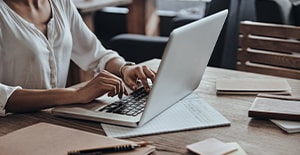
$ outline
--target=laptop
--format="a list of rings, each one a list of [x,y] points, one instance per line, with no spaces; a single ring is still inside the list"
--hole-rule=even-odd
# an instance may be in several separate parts
[[[131,127],[136,127],[141,126],[149,121],[194,91],[199,85],[211,55],[226,18],[229,10],[224,10],[173,30],[170,36],[157,72],[155,81],[152,85],[151,91],[146,95],[145,103],[141,103],[142,107],[139,113],[135,113],[132,115],[123,114],[118,106],[123,104],[112,103],[113,101],[120,102],[118,98],[110,98],[106,96],[98,98],[93,102],[89,104],[76,104],[57,107],[52,109],[52,115],[57,116],[94,121]],[[114,110],[102,110],[108,107],[113,107]],[[135,95],[129,95],[130,97]]]

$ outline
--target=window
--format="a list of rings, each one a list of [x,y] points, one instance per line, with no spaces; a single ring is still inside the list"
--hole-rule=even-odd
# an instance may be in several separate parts
[[[204,15],[206,6],[206,3],[210,2],[212,0],[157,0],[157,9],[160,11],[167,11],[174,12],[178,14],[191,14]]]

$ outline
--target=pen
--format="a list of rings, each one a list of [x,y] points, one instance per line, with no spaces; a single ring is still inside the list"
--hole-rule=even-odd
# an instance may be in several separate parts
[[[148,145],[153,143],[146,141],[142,141],[140,142],[133,143],[127,144],[123,144],[106,147],[103,147],[87,149],[77,150],[73,150],[68,152],[68,155],[97,155],[107,153],[117,152],[128,151],[134,150],[135,148],[147,146]]]

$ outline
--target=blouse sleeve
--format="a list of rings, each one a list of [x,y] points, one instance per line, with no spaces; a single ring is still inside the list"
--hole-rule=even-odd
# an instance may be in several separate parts
[[[8,99],[11,95],[16,89],[20,89],[22,87],[16,86],[7,86],[3,84],[0,83],[0,116],[5,116],[6,114],[5,106]]]
[[[0,116],[5,116],[6,114],[5,106],[6,106],[7,101],[11,95],[16,89],[20,89],[22,87],[16,86],[8,86],[1,83],[0,84]],[[0,27],[0,51],[2,50],[2,46],[3,40],[2,41],[3,36],[2,35],[2,31]],[[1,26],[1,22],[0,24]]]
[[[107,62],[113,58],[117,57],[121,58],[117,52],[111,50],[107,50],[101,43],[95,35],[90,30],[86,25],[82,19],[74,4],[70,1],[66,0],[66,6],[67,16],[68,16],[71,29],[72,36],[73,42],[73,49],[71,57],[72,60],[83,69],[86,70],[92,70],[96,72],[99,72],[105,69],[105,66]]]

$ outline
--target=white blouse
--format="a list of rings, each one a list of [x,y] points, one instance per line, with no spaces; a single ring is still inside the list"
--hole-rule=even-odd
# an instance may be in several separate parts
[[[5,116],[5,104],[12,93],[19,88],[32,88],[41,89],[60,88],[65,87],[66,83],[70,60],[71,59],[84,70],[92,70],[96,72],[100,72],[105,68],[105,64],[111,59],[116,57],[120,57],[116,52],[105,49],[93,33],[88,29],[71,0],[50,0],[52,11],[52,17],[47,26],[47,37],[31,23],[27,21],[15,12],[2,0],[0,0],[0,115]]]

